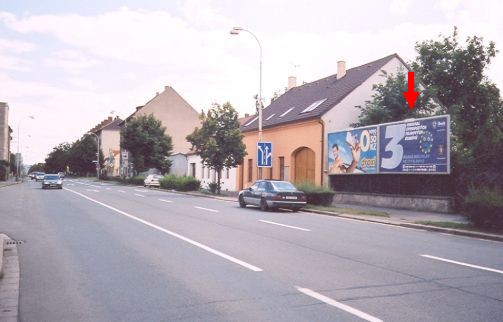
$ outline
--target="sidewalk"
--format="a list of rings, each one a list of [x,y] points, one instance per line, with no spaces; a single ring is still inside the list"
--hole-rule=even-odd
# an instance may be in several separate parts
[[[10,177],[12,178],[8,178],[10,179],[6,181],[0,181],[0,188],[6,187],[11,185],[15,185],[16,184],[21,183],[21,181],[17,182],[15,181],[15,177]]]

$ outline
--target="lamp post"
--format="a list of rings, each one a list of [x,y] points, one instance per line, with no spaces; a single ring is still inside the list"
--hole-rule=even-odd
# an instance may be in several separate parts
[[[246,32],[253,36],[257,42],[260,51],[259,68],[259,94],[258,99],[259,103],[258,110],[258,116],[259,126],[258,125],[259,136],[258,134],[259,143],[262,139],[262,47],[260,42],[256,35],[250,31],[241,27],[233,27],[233,28],[230,32],[231,35],[239,35],[240,31]]]
[[[23,120],[28,118],[29,119],[34,119],[34,116],[30,116],[32,115],[28,116],[27,116],[21,119],[18,124],[17,137],[17,142],[16,167],[16,181],[19,181],[19,173],[21,160],[20,149],[20,127]]]
[[[99,181],[100,165],[99,154],[100,150],[100,146],[99,139],[98,135],[92,132],[87,132],[86,134],[90,135],[94,135],[96,137],[97,143],[97,161],[96,166],[97,178]]]

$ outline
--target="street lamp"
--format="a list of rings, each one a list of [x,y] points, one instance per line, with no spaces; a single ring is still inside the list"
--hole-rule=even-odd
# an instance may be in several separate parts
[[[28,118],[30,119],[34,119],[34,116],[30,116],[27,116],[21,119],[18,124],[17,139],[17,149],[16,172],[16,181],[20,180],[19,179],[19,173],[21,160],[20,149],[20,127],[23,120]]]
[[[252,33],[252,32],[241,27],[233,27],[233,28],[230,32],[231,35],[239,35],[240,31],[246,32],[253,36],[257,42],[258,45],[260,50],[259,71],[259,95],[258,99],[259,103],[258,110],[258,118],[259,124],[258,128],[259,134],[258,139],[259,137],[259,143],[262,139],[262,47],[259,40],[258,39],[255,34]]]
[[[94,135],[96,137],[97,141],[97,162],[96,166],[97,178],[99,181],[100,164],[99,156],[100,148],[99,139],[98,135],[92,132],[87,132],[86,134],[90,135]]]

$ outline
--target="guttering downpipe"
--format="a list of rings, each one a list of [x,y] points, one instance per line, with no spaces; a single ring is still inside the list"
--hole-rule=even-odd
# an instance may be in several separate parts
[[[321,145],[321,186],[323,186],[324,182],[324,144],[325,128],[325,124],[323,120],[320,117],[319,122],[320,123],[322,128]]]

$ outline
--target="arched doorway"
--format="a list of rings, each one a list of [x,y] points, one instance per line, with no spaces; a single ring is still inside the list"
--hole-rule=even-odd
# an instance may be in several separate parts
[[[310,183],[315,184],[315,153],[311,148],[303,147],[294,152],[295,167],[294,174],[295,172],[294,182],[297,183],[307,182]]]

